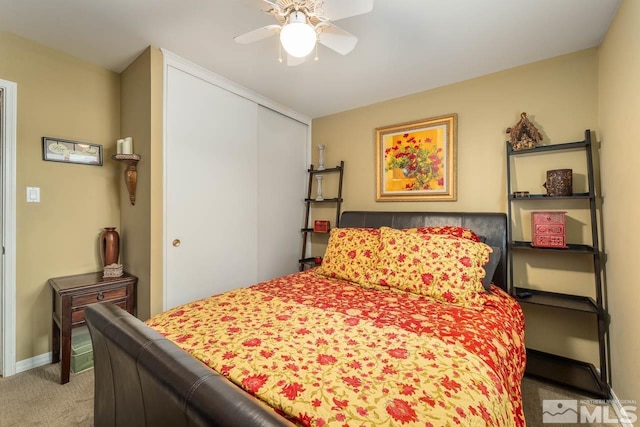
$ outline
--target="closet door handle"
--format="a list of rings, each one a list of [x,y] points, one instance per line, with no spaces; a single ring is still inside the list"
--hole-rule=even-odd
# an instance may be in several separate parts
[[[173,246],[175,247],[179,247],[181,245],[181,241],[178,239],[174,239],[172,243]]]

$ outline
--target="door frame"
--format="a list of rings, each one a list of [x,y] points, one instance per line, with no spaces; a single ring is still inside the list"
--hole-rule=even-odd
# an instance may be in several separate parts
[[[2,351],[0,355],[0,375],[7,377],[16,373],[16,260],[16,150],[17,142],[16,138],[17,122],[17,83],[0,79],[0,88],[3,94],[2,109],[0,116],[2,123],[0,136],[2,184],[1,192],[2,198],[1,204],[2,208],[2,261],[0,265],[0,338],[2,345]]]

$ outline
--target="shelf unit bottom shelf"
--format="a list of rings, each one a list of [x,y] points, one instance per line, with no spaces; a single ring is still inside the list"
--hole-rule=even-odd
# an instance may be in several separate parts
[[[299,266],[300,271],[301,271],[307,268],[310,268],[319,266],[320,264],[316,263],[316,257],[308,257],[310,258],[306,258],[300,259],[298,260]]]
[[[584,394],[601,399],[610,399],[611,397],[608,385],[603,383],[600,378],[598,373],[593,365],[588,363],[552,354],[532,349],[527,349],[527,362],[525,374],[545,381],[568,387]]]

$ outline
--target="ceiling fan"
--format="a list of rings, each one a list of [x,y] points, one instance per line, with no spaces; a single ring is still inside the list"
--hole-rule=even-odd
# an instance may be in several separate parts
[[[338,27],[331,22],[370,12],[373,8],[373,0],[245,0],[245,2],[257,7],[261,10],[274,16],[278,23],[259,28],[234,38],[237,43],[248,44],[279,34],[281,46],[287,53],[287,65],[295,66],[301,64],[310,53],[316,48],[316,61],[317,59],[317,42],[341,54],[345,55],[353,50],[358,41],[357,37]]]

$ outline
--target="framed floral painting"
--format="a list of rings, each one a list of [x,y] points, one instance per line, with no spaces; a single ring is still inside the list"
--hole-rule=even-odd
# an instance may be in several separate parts
[[[412,122],[376,128],[376,153],[377,169],[376,173],[377,201],[456,201],[456,145],[457,114],[443,116]]]

